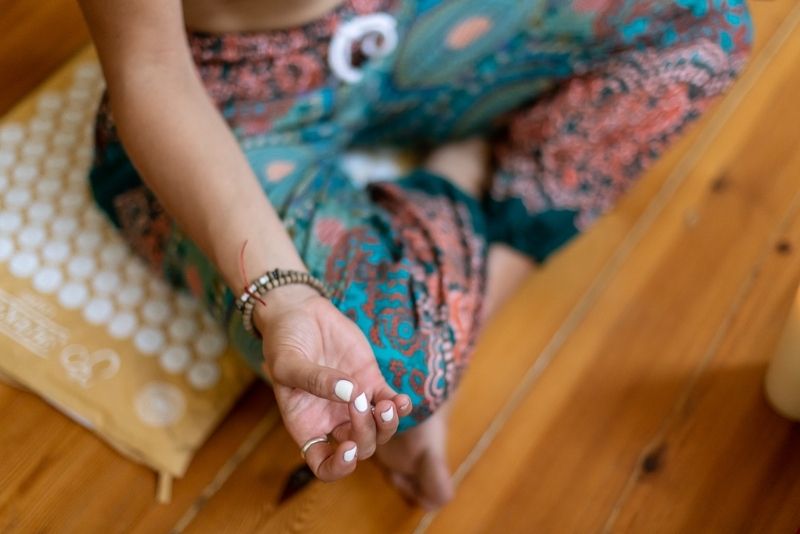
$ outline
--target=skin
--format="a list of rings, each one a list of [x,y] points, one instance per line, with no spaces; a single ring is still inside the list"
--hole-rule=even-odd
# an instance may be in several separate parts
[[[184,19],[188,28],[215,33],[234,31],[258,31],[297,27],[305,23],[318,19],[341,3],[341,0],[183,0]]]
[[[395,393],[383,379],[366,338],[350,320],[336,310],[331,303],[315,294],[300,294],[291,296],[285,291],[279,299],[271,299],[255,323],[259,331],[268,331],[263,344],[265,371],[271,382],[286,428],[299,445],[311,438],[331,432],[339,444],[318,444],[309,449],[305,460],[321,480],[333,481],[349,474],[356,468],[356,462],[344,462],[344,452],[356,446],[358,459],[366,459],[373,455],[378,445],[386,443],[397,431],[400,417],[410,413],[412,406],[409,397]],[[335,386],[338,380],[346,380],[354,384],[350,402],[344,402],[334,394]],[[374,410],[358,411],[354,401],[363,391],[374,405]],[[381,415],[390,411],[394,415],[385,422]]]
[[[101,61],[118,132],[129,156],[142,179],[181,228],[213,262],[229,287],[241,287],[239,253],[246,240],[245,273],[260,273],[276,268],[307,270],[228,127],[209,98],[195,70],[185,37],[186,27],[208,31],[252,31],[296,25],[320,17],[340,0],[300,0],[293,2],[254,0],[194,0],[182,4],[177,0],[79,0]],[[270,379],[285,425],[299,447],[309,439],[331,433],[335,441],[311,446],[305,459],[319,479],[332,482],[353,473],[358,462],[371,457],[381,447],[378,456],[398,490],[425,507],[434,508],[448,501],[454,491],[445,459],[446,410],[441,410],[422,425],[393,439],[401,417],[411,412],[410,397],[396,393],[383,378],[367,341],[356,325],[310,288],[296,284],[269,292],[266,306],[256,306],[253,325],[264,335],[264,369]],[[478,195],[485,177],[485,151],[468,145],[459,149],[474,152],[472,161],[447,152],[458,148],[446,147],[431,154],[429,168],[451,178],[464,190]],[[489,273],[503,271],[511,255],[490,252]],[[340,379],[353,383],[353,394],[348,402],[338,398],[333,390]],[[490,279],[487,308],[502,300],[503,287],[495,287]],[[359,412],[354,399],[365,393],[369,409]],[[356,447],[356,458],[348,462],[345,453]],[[385,422],[380,414],[392,414]]]

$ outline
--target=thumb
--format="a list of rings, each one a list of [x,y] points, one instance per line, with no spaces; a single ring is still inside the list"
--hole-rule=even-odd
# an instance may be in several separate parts
[[[273,381],[277,384],[302,390],[324,399],[339,402],[348,402],[355,398],[357,390],[357,385],[354,379],[345,373],[329,367],[318,365],[309,361],[300,355],[292,354],[285,354],[274,359],[271,366],[271,373]]]

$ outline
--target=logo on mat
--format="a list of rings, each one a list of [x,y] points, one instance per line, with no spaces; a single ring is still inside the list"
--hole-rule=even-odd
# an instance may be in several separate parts
[[[120,357],[116,352],[110,349],[101,349],[91,352],[83,345],[74,344],[66,346],[61,352],[60,361],[70,379],[76,382],[83,388],[87,388],[99,381],[112,378],[120,370]]]

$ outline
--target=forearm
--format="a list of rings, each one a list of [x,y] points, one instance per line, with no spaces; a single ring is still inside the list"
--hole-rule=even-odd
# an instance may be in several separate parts
[[[235,139],[193,72],[176,72],[156,67],[148,67],[131,76],[110,89],[111,102],[120,136],[132,161],[145,182],[152,190],[167,211],[216,266],[230,288],[242,288],[239,259],[243,242],[248,241],[244,262],[245,272],[252,277],[274,267],[304,269],[303,263],[275,211],[269,202]]]

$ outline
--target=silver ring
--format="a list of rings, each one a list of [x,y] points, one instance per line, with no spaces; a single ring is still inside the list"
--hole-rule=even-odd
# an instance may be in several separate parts
[[[305,442],[300,451],[302,457],[305,461],[307,451],[313,446],[320,443],[325,443],[329,442],[328,436],[319,436],[310,439]]]

